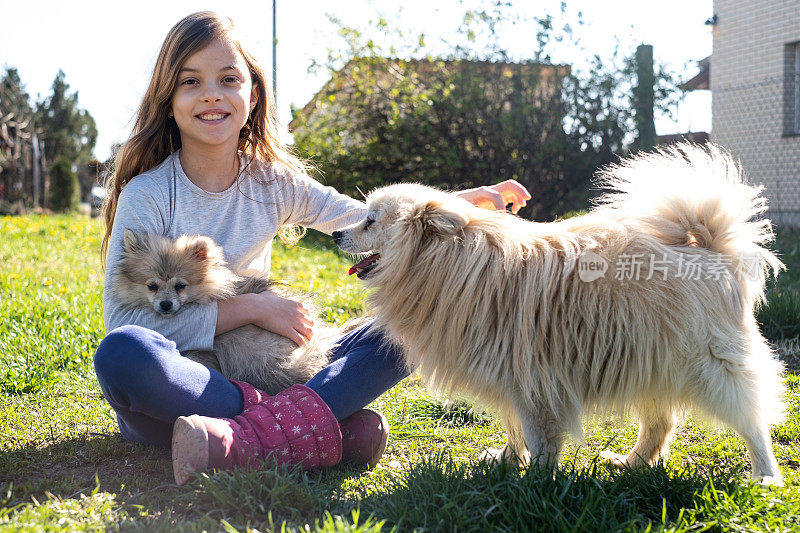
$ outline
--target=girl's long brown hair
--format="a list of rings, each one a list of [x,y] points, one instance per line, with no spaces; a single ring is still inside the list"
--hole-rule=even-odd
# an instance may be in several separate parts
[[[204,48],[215,39],[222,39],[232,44],[242,56],[249,68],[253,86],[257,93],[257,102],[240,133],[238,149],[247,156],[248,161],[258,160],[277,163],[295,172],[307,171],[307,165],[299,159],[279,140],[277,114],[272,96],[268,91],[264,71],[254,57],[246,51],[239,40],[234,37],[232,20],[212,12],[203,11],[191,14],[180,21],[170,30],[160,50],[149,85],[141,102],[131,136],[115,155],[114,169],[106,184],[107,194],[102,209],[105,226],[105,233],[101,247],[101,260],[104,268],[119,195],[130,179],[155,167],[181,146],[179,130],[175,120],[170,117],[171,103],[177,84],[179,70],[190,56]]]

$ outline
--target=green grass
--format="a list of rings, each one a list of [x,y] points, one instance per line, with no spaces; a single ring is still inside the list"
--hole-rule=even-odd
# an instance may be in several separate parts
[[[800,268],[794,268],[800,265],[800,232],[792,231],[777,231],[775,245],[780,252],[778,256],[789,267],[777,277],[769,280],[767,284],[766,303],[757,312],[756,316],[762,326],[762,331],[767,339],[775,341],[796,338],[800,337]]]
[[[488,468],[475,460],[482,449],[503,445],[503,430],[496,418],[464,398],[445,398],[430,391],[413,376],[374,402],[390,421],[391,433],[386,455],[372,472],[340,467],[314,473],[289,468],[212,473],[179,488],[172,481],[169,452],[122,441],[112,412],[99,391],[92,368],[92,355],[103,334],[101,307],[102,275],[98,257],[100,222],[77,216],[0,218],[0,531],[144,530],[149,531],[230,531],[254,528],[263,531],[409,531],[528,531],[788,531],[800,529],[800,376],[787,375],[789,418],[772,430],[776,454],[787,483],[785,488],[765,489],[747,480],[749,466],[743,441],[730,430],[714,428],[692,417],[679,427],[668,462],[643,472],[621,472],[609,469],[596,456],[606,446],[622,452],[634,444],[637,428],[630,418],[587,420],[585,444],[569,443],[557,469]],[[356,280],[345,276],[351,261],[334,251],[326,239],[312,233],[293,248],[275,245],[273,274],[300,289],[316,292],[327,319],[339,323],[364,311],[364,293]],[[780,233],[778,245],[789,268],[770,286],[773,291],[794,291],[800,276],[799,234]],[[759,315],[766,329],[772,320],[783,333],[773,338],[789,337],[800,321],[791,311],[775,310],[772,299]],[[791,370],[800,371],[800,341],[791,338],[776,345]]]

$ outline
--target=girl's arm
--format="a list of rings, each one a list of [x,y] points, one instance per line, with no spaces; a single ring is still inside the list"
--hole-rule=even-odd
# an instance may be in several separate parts
[[[364,204],[338,192],[331,187],[327,187],[303,174],[291,176],[293,194],[286,198],[285,205],[292,205],[284,223],[300,225],[313,228],[329,234],[338,229],[356,221],[363,217],[365,208]],[[531,197],[527,189],[515,180],[507,180],[498,184],[459,191],[454,194],[480,207],[491,209],[504,210],[511,203],[511,212],[516,214]]]
[[[281,224],[295,224],[320,231],[329,235],[334,231],[353,223],[362,218],[367,210],[365,204],[338,192],[332,187],[326,186],[303,174],[284,175],[287,185],[282,190],[284,196],[280,204],[286,208]]]
[[[301,303],[293,300],[285,299],[271,292],[267,291],[260,293],[246,293],[218,302],[217,318],[215,336],[247,324],[252,324],[288,338],[299,346],[305,345],[312,334],[313,321],[308,310],[303,307]]]

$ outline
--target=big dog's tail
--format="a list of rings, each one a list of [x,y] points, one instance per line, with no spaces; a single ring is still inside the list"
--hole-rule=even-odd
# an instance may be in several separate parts
[[[618,165],[611,166],[600,173],[600,183],[610,191],[599,199],[600,205],[613,210],[623,219],[632,219],[665,244],[704,247],[728,257],[731,270],[744,290],[746,299],[751,303],[763,301],[765,277],[784,268],[780,260],[763,246],[774,238],[770,221],[762,217],[766,209],[766,201],[762,193],[764,187],[747,184],[741,169],[729,153],[714,145],[679,144],[656,152],[638,155]]]

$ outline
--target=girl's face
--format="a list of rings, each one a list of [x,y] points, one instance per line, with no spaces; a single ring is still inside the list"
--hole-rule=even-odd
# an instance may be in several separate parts
[[[257,100],[256,92],[245,60],[232,44],[216,38],[208,45],[188,58],[178,74],[178,84],[172,99],[172,111],[180,132],[182,147],[192,149],[216,149],[229,147],[235,154],[238,144],[239,134]]]

